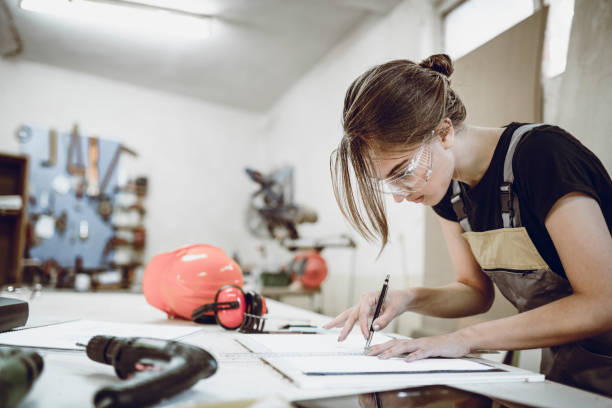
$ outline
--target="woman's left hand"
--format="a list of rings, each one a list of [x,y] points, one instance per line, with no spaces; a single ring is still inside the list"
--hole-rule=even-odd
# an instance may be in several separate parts
[[[406,361],[413,361],[430,357],[450,357],[455,358],[464,356],[471,352],[470,346],[461,333],[457,332],[438,336],[413,339],[396,339],[380,344],[371,347],[368,353],[371,356],[378,356],[383,359],[407,354]]]

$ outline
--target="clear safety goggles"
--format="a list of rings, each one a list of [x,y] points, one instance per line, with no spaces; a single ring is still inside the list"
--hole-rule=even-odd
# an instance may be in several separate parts
[[[382,179],[373,179],[376,187],[380,192],[384,194],[404,196],[417,192],[424,187],[431,177],[433,165],[433,158],[431,142],[422,145],[417,152],[404,168],[400,170],[394,175],[388,178]]]

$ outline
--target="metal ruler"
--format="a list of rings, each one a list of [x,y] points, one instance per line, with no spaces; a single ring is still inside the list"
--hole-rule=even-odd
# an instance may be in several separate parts
[[[244,353],[221,353],[218,355],[220,359],[230,360],[251,359],[257,358],[261,359],[276,358],[308,357],[327,357],[350,356],[363,356],[364,352],[306,352],[302,353],[298,352],[284,352],[286,353],[278,352],[263,352],[259,353],[253,352],[246,352]]]
[[[217,356],[223,360],[233,360],[256,359],[283,358],[304,357],[332,357],[355,356],[362,356],[367,355],[363,352],[348,352],[283,352],[263,352],[225,353],[221,353]],[[477,351],[466,356],[470,357],[474,356],[478,353],[485,354],[497,354],[500,352],[496,350],[477,350]]]

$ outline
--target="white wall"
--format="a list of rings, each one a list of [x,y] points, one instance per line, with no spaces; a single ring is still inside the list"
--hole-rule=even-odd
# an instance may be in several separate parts
[[[263,161],[262,140],[256,130],[262,120],[260,116],[191,99],[133,86],[79,73],[27,62],[0,61],[0,152],[19,153],[19,145],[14,135],[17,128],[23,123],[65,130],[70,130],[74,122],[78,122],[82,133],[119,141],[138,152],[140,158],[124,160],[133,175],[148,175],[150,182],[150,193],[147,199],[147,244],[145,257],[147,261],[155,254],[173,249],[184,244],[199,242],[217,245],[230,253],[253,245],[243,225],[243,215],[248,196],[256,187],[245,175],[243,169],[245,165],[260,166]]]
[[[295,166],[296,202],[316,208],[320,216],[319,222],[311,226],[305,225],[301,231],[307,236],[316,237],[348,232],[358,238],[344,221],[333,197],[329,171],[329,155],[342,138],[341,117],[344,95],[351,82],[369,67],[393,59],[405,58],[417,61],[439,49],[439,19],[428,0],[406,0],[385,17],[372,19],[357,29],[341,42],[289,91],[273,108],[262,131],[268,139],[271,165],[290,163]],[[364,290],[379,290],[386,273],[391,273],[391,287],[420,284],[423,271],[424,237],[423,207],[416,205],[390,203],[391,243],[377,262],[378,245],[359,239],[356,266],[356,279],[353,297],[355,303]],[[324,313],[334,315],[347,308],[350,297],[350,250],[327,249],[323,253],[329,264],[330,273],[324,288]],[[416,325],[419,317],[407,316],[401,325]]]
[[[358,252],[345,249],[326,249],[323,254],[329,262],[330,274],[324,288],[324,313],[335,314],[347,307],[351,298],[355,302],[364,290],[380,290],[384,274],[392,273],[392,287],[420,285],[423,272],[424,236],[423,208],[416,205],[390,203],[391,243],[377,261],[378,245],[365,243],[345,224],[333,197],[329,172],[329,156],[342,137],[340,122],[344,93],[354,78],[373,65],[397,58],[407,58],[417,61],[440,50],[439,18],[428,0],[406,0],[386,16],[372,18],[347,36],[286,94],[265,117],[78,73],[27,62],[0,61],[0,151],[19,152],[14,132],[22,123],[68,129],[78,120],[82,132],[120,141],[140,153],[140,158],[128,164],[134,174],[147,174],[150,178],[147,221],[148,238],[146,258],[186,243],[199,242],[213,243],[231,252],[238,249],[250,261],[256,242],[245,232],[242,221],[243,211],[254,186],[243,174],[243,166],[250,165],[265,171],[286,164],[295,165],[296,202],[313,207],[319,212],[319,222],[300,229],[304,236],[317,238],[347,232],[358,240]],[[417,326],[421,317],[410,315],[400,321],[399,329]],[[356,266],[353,291],[349,293],[353,253]],[[277,262],[286,261],[289,254],[276,250]]]
[[[612,38],[612,2],[605,0],[576,0],[566,67],[559,93],[558,114],[557,123],[575,136],[598,156],[610,174],[612,172],[612,151],[610,138],[612,99],[612,49],[610,42]]]

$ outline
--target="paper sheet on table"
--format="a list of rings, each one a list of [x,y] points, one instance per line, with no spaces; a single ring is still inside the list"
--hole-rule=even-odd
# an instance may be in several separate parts
[[[152,337],[164,339],[177,339],[202,329],[196,326],[183,326],[171,324],[141,324],[109,322],[86,320],[78,320],[68,322],[21,330],[0,333],[0,345],[72,350],[83,350],[75,344],[78,343],[87,344],[90,338],[96,335],[107,335],[121,337]]]
[[[290,355],[271,359],[277,362],[281,361],[284,366],[288,365],[300,372],[307,375],[340,375],[363,374],[426,373],[449,373],[482,372],[495,370],[495,368],[485,364],[463,359],[449,359],[441,358],[420,360],[408,363],[403,358],[396,358],[383,360],[375,356],[369,356],[363,355],[365,341],[363,337],[357,334],[350,335],[344,342],[337,342],[337,334],[310,335],[298,334],[293,335],[287,334],[256,334],[249,336],[249,342],[254,352],[263,352],[295,354],[295,357]],[[375,333],[372,345],[383,343],[392,339],[383,333]],[[329,356],[320,356],[315,353],[329,353]],[[316,354],[308,357],[309,353]]]
[[[248,335],[249,342],[257,348],[256,352],[293,353],[299,354],[312,353],[337,353],[338,355],[347,354],[362,354],[366,342],[362,335],[356,334],[351,334],[342,342],[337,341],[339,333],[333,333],[329,334],[254,334]],[[383,333],[378,332],[374,334],[371,345],[374,345],[386,342],[393,338]]]
[[[285,359],[286,363],[293,365],[303,373],[307,375],[344,375],[367,374],[413,374],[432,373],[481,372],[495,370],[495,368],[473,361],[458,359],[433,358],[408,362],[400,358],[396,358],[384,360],[370,356],[343,356],[330,358],[326,357],[292,358]]]

